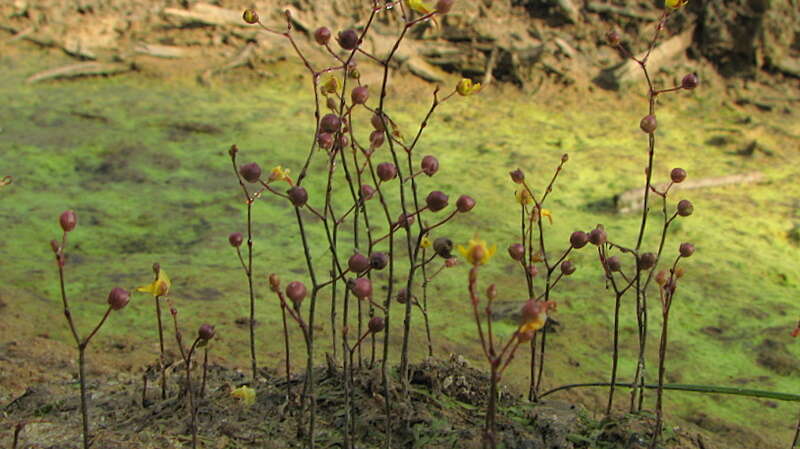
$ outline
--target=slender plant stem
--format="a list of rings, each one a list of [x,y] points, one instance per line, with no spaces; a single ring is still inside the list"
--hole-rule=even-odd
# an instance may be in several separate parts
[[[201,381],[200,397],[203,398],[205,397],[205,392],[207,379],[208,359],[208,348],[207,344],[204,348],[203,366],[202,383]]]
[[[84,449],[88,449],[90,447],[89,426],[87,395],[85,377],[85,346],[81,345],[78,349],[79,353],[79,376],[80,386],[81,406],[83,433],[83,439]]]
[[[615,296],[614,316],[613,333],[612,365],[608,402],[606,409],[606,414],[608,417],[611,413],[618,369],[619,349],[619,327],[620,309],[622,293],[617,292]]]
[[[160,351],[159,360],[160,380],[161,386],[161,399],[166,400],[166,375],[165,371],[166,369],[165,350],[163,332],[163,328],[161,311],[160,300],[160,296],[155,296],[155,304],[158,328],[159,340],[159,347]]]
[[[255,333],[255,298],[253,276],[253,249],[252,226],[252,200],[248,200],[247,205],[247,227],[248,263],[247,272],[249,293],[250,307],[249,328],[252,378],[255,383],[257,377],[257,365],[256,356]]]
[[[287,305],[282,302],[281,304],[282,318],[284,337],[285,361],[285,369],[287,389],[287,400],[291,399],[291,385],[290,381],[291,377],[291,362],[290,355],[289,334],[286,313],[286,309]]]

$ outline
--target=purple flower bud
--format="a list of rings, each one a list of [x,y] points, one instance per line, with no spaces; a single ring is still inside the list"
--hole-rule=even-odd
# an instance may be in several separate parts
[[[381,270],[387,266],[389,262],[389,257],[385,254],[381,252],[375,252],[370,255],[370,263],[373,269],[377,270]]]
[[[302,282],[296,281],[288,283],[285,291],[287,297],[295,304],[295,308],[299,308],[302,302],[307,294],[307,290],[305,285]]]
[[[456,205],[459,212],[464,213],[468,212],[474,208],[477,202],[471,197],[467,195],[461,195],[457,201]]]
[[[578,249],[582,248],[588,243],[589,239],[588,235],[582,231],[576,231],[571,234],[570,238],[570,242],[573,248]]]
[[[655,266],[657,259],[656,254],[649,252],[647,253],[641,254],[638,260],[639,270],[648,270],[654,266]]]
[[[606,259],[606,264],[609,270],[613,272],[619,271],[621,268],[621,262],[618,256],[613,256]]]
[[[426,202],[427,206],[430,211],[435,212],[439,211],[447,207],[449,198],[446,194],[440,191],[433,191],[426,197]]]
[[[609,45],[614,46],[616,46],[620,44],[622,37],[620,33],[616,30],[610,30],[606,35],[606,39]]]
[[[314,39],[319,45],[323,45],[327,44],[330,40],[332,34],[329,28],[325,27],[319,27],[314,33]]]
[[[358,86],[353,89],[351,93],[351,99],[353,104],[365,104],[369,97],[369,91],[367,86]]]
[[[72,210],[67,210],[62,213],[59,218],[59,223],[61,227],[64,232],[70,232],[76,227],[77,223],[77,218],[76,213]]]
[[[215,335],[215,327],[209,324],[204,324],[199,327],[198,334],[199,339],[206,341],[212,339]]]
[[[519,243],[515,243],[508,247],[508,252],[510,257],[515,260],[520,261],[524,258],[525,254],[525,250],[523,245]]]
[[[376,191],[371,185],[365,184],[363,185],[362,185],[360,189],[361,196],[365,202],[370,199],[372,199]]]
[[[328,150],[333,147],[334,139],[334,135],[327,132],[323,132],[318,135],[317,140],[320,147]]]
[[[589,233],[588,237],[590,242],[597,246],[603,245],[607,240],[607,235],[605,231],[600,227],[594,229]]]
[[[680,183],[685,180],[686,176],[687,178],[687,171],[681,168],[675,168],[671,170],[670,177],[673,183]]]
[[[683,217],[687,217],[693,214],[693,204],[688,200],[685,199],[678,202],[677,208],[677,212],[679,216]]]
[[[576,269],[576,268],[573,262],[569,260],[566,260],[561,263],[560,267],[561,271],[564,275],[568,276],[574,273]]]
[[[384,123],[383,122],[380,115],[376,113],[371,117],[371,124],[376,131],[385,131]],[[389,120],[387,119],[384,114],[384,119],[388,124]]]
[[[657,127],[657,121],[655,115],[648,115],[641,119],[640,127],[645,133],[650,134],[654,133]]]
[[[339,45],[346,50],[354,50],[359,44],[359,38],[358,34],[355,30],[349,29],[339,33],[338,38]]]
[[[365,271],[370,268],[370,260],[365,256],[359,253],[354,253],[348,260],[348,266],[351,272],[356,274],[361,273]]]
[[[378,178],[385,182],[394,179],[397,175],[397,168],[393,163],[387,162],[379,163],[376,170],[377,172]]]
[[[408,216],[402,213],[401,213],[398,218],[397,223],[398,226],[405,229],[408,229],[410,225],[414,223],[415,219],[416,218],[412,215]]]
[[[334,114],[327,114],[320,120],[320,130],[323,132],[332,133],[336,133],[341,127],[341,121],[340,117]]]
[[[110,307],[114,310],[119,310],[123,308],[129,303],[130,293],[124,289],[119,287],[115,287],[109,293],[107,301]]]
[[[351,289],[354,295],[360,299],[369,298],[372,294],[372,286],[371,281],[367,278],[360,277],[354,280],[352,283]]]
[[[438,159],[431,155],[428,155],[422,158],[421,165],[422,170],[427,176],[432,176],[438,171],[439,167],[439,163]]]
[[[291,201],[295,206],[300,207],[304,206],[308,199],[308,194],[304,187],[298,186],[292,186],[287,192],[288,195]]]
[[[689,257],[695,252],[695,248],[693,244],[685,242],[680,245],[679,250],[681,256],[684,257]]]
[[[697,87],[699,83],[699,79],[696,74],[692,73],[693,74],[688,74],[684,76],[681,82],[681,88],[690,90]]]
[[[396,298],[397,302],[401,304],[405,304],[407,302],[408,296],[408,290],[405,288],[403,288],[398,291]]]
[[[238,232],[235,232],[230,234],[228,239],[231,246],[234,247],[239,247],[242,245],[243,241],[243,237],[242,233]]]
[[[262,170],[258,163],[252,162],[253,163],[244,164],[239,167],[239,172],[242,177],[247,181],[251,183],[255,183],[261,178]]]
[[[374,316],[369,320],[368,324],[368,328],[371,333],[378,333],[384,330],[385,326],[385,319],[379,316]]]
[[[520,169],[516,169],[516,170],[510,172],[510,174],[512,181],[518,184],[520,184],[524,182],[525,176],[524,172]]]
[[[385,132],[376,130],[371,132],[369,137],[370,143],[371,148],[379,148],[384,144],[385,140]]]

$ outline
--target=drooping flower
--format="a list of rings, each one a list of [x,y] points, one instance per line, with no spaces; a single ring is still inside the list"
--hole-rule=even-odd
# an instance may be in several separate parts
[[[321,93],[325,95],[334,94],[338,93],[339,87],[339,82],[337,78],[331,75],[326,81],[326,82],[321,85]]]
[[[542,208],[540,214],[542,215],[540,216],[546,217],[551,225],[553,224],[552,214],[550,210],[548,209]]]
[[[481,88],[481,83],[473,83],[471,79],[464,78],[456,85],[456,91],[459,95],[464,96],[468,96],[480,92]]]
[[[157,278],[153,283],[137,288],[137,291],[151,294],[154,296],[163,296],[167,295],[171,286],[171,282],[164,270],[159,270]]]
[[[459,245],[458,250],[467,261],[474,266],[482,265],[486,264],[496,251],[496,245],[489,247],[485,241],[475,237],[476,238],[470,239],[467,246]]]
[[[671,9],[676,10],[681,8],[686,5],[687,2],[688,4],[688,0],[665,0],[665,7]]]
[[[427,248],[433,245],[432,244],[432,243],[428,236],[427,235],[423,237],[420,243],[420,247],[423,248]]]
[[[231,397],[232,397],[240,401],[243,405],[247,406],[251,406],[255,403],[256,397],[256,392],[254,389],[247,386],[242,386],[231,391]]]
[[[526,334],[540,330],[545,326],[548,316],[547,314],[549,310],[554,310],[556,307],[555,302],[531,299],[526,301],[521,310],[522,318],[522,322],[518,330],[518,334]]]
[[[269,181],[284,181],[291,185],[293,180],[289,177],[290,169],[284,169],[279,165],[272,169],[269,177]]]
[[[422,0],[407,0],[408,7],[413,10],[423,15],[432,13],[434,11],[434,7],[428,3]]]

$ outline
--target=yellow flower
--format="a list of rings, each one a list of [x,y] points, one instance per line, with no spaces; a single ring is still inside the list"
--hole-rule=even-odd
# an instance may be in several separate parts
[[[481,84],[477,83],[473,84],[472,80],[465,78],[458,83],[456,87],[456,91],[459,95],[464,96],[468,96],[480,92],[481,88]]]
[[[518,331],[520,334],[529,333],[527,332],[537,331],[541,329],[545,326],[547,319],[547,312],[542,312],[532,319],[526,322],[521,325]]]
[[[269,177],[269,181],[285,181],[290,184],[292,184],[291,178],[289,177],[290,169],[283,169],[280,165],[273,168]]]
[[[548,220],[551,225],[553,224],[552,214],[550,210],[546,209],[542,208],[544,209],[541,209],[541,214],[543,217],[547,217]]]
[[[427,3],[422,0],[407,0],[408,6],[413,10],[423,15],[428,14],[434,12],[434,8]]]
[[[231,391],[231,397],[232,397],[240,401],[243,405],[247,406],[251,406],[255,403],[256,397],[256,391],[248,386],[242,386]]]
[[[528,190],[524,188],[521,188],[516,191],[515,196],[518,203],[523,205],[527,205],[531,204],[533,200]]]
[[[339,82],[337,78],[331,75],[327,80],[321,87],[321,92],[325,95],[332,94],[336,94],[339,89]]]
[[[424,236],[421,241],[420,246],[423,248],[427,248],[431,246],[432,244],[428,236]]]
[[[486,264],[496,251],[496,244],[489,248],[486,242],[476,237],[470,240],[467,247],[460,245],[458,246],[458,250],[465,258],[470,263],[474,266]]]
[[[675,10],[682,8],[687,2],[688,4],[688,0],[665,0],[665,7]]]
[[[152,283],[148,285],[144,286],[138,288],[137,291],[142,292],[149,293],[155,296],[163,296],[167,295],[171,286],[171,282],[164,270],[159,270],[157,279]]]

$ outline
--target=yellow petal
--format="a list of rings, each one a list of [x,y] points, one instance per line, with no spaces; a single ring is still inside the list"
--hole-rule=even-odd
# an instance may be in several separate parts
[[[137,288],[137,291],[142,292],[149,293],[155,296],[164,296],[168,293],[171,286],[170,280],[164,270],[159,270],[159,274],[157,279],[153,283]]]
[[[433,8],[421,0],[407,0],[408,6],[415,11],[421,14],[428,14],[433,12]]]
[[[241,401],[244,406],[250,406],[254,404],[256,399],[256,394],[255,390],[247,386],[242,386],[231,391],[231,397],[232,397]]]
[[[546,209],[541,209],[541,215],[548,218],[549,223],[552,225],[553,223],[552,215],[550,210]]]

